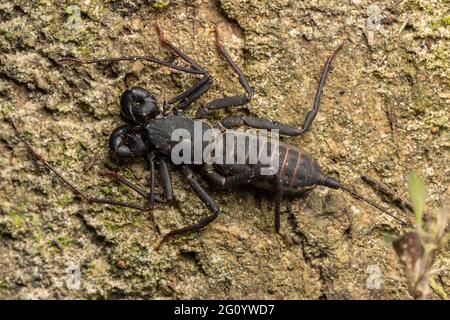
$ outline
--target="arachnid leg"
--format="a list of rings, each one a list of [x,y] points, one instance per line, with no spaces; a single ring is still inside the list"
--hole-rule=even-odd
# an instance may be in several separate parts
[[[166,61],[150,56],[121,56],[119,57],[106,58],[88,59],[84,59],[72,57],[64,57],[57,60],[57,63],[69,63],[86,64],[107,63],[125,61],[132,61],[141,60],[151,62],[177,70],[183,72],[191,74],[201,74],[205,73],[199,70],[188,68],[181,66],[176,65]]]
[[[105,171],[98,173],[101,175],[109,178],[117,182],[125,185],[134,191],[145,199],[148,200],[150,199],[150,193],[148,193],[140,187],[134,184],[122,176],[115,172]],[[155,193],[154,198],[155,202],[158,202],[162,203],[166,201],[158,195],[156,194]]]
[[[412,203],[402,198],[393,190],[387,185],[381,182],[377,181],[369,176],[365,175],[361,176],[361,179],[377,191],[382,194],[389,198],[389,199],[401,209],[406,209],[412,213],[414,212],[413,208]]]
[[[244,172],[230,176],[226,177],[217,172],[212,166],[207,166],[203,171],[205,177],[209,180],[215,185],[221,188],[228,188],[239,185],[250,183],[258,177],[257,172],[258,169],[249,169]]]
[[[155,29],[158,35],[159,40],[162,45],[168,48],[174,52],[178,57],[189,63],[192,69],[199,71],[199,73],[204,74],[204,77],[201,79],[194,85],[185,91],[178,95],[168,100],[166,104],[173,104],[180,101],[176,109],[179,110],[184,110],[198,98],[206,92],[211,87],[212,83],[212,79],[207,70],[178,48],[168,40],[165,37],[162,31],[158,25],[154,24]]]
[[[149,163],[150,173],[150,197],[149,202],[150,200],[150,206],[152,207],[154,206],[155,196],[155,165],[154,167],[155,152],[151,151],[149,155],[148,153],[147,159]]]
[[[254,128],[270,130],[279,130],[279,135],[295,136],[299,135],[300,129],[296,127],[289,125],[272,121],[267,119],[251,116],[230,116],[222,119],[221,123],[225,128],[230,129],[236,128],[245,125]]]
[[[159,158],[159,167],[160,177],[162,182],[163,194],[163,199],[158,194],[154,193],[153,198],[155,202],[163,203],[172,201],[174,199],[172,186],[170,177],[168,169],[168,164],[166,160],[162,158]],[[100,172],[100,175],[108,177],[119,183],[126,185],[147,200],[151,200],[151,193],[146,192],[145,190],[129,181],[117,173],[113,172],[106,171],[104,172]],[[150,184],[156,178],[151,177],[150,180]],[[150,168],[152,168],[151,162],[150,164]],[[151,186],[151,190],[155,188]],[[153,186],[155,183],[153,182]],[[153,169],[154,171],[154,164]]]
[[[155,248],[155,250],[159,250],[163,243],[167,241],[169,239],[177,235],[178,235],[193,231],[197,231],[205,227],[215,220],[216,219],[218,215],[217,213],[213,213],[213,214],[205,218],[201,219],[198,223],[187,226],[170,232],[165,235]]]
[[[193,69],[197,70],[201,73],[207,74],[207,73],[206,69],[196,62],[193,59],[183,52],[168,40],[165,37],[161,29],[158,24],[154,23],[154,27],[157,33],[160,43],[170,49],[179,57],[190,64],[190,65]]]
[[[256,128],[262,129],[275,130],[273,129],[279,130],[280,135],[295,136],[303,134],[309,129],[319,110],[321,97],[324,85],[332,62],[338,51],[343,47],[344,43],[343,41],[328,58],[323,68],[317,89],[315,98],[312,109],[308,113],[305,119],[302,127],[297,127],[272,121],[267,119],[249,116],[241,116],[243,117],[236,116],[228,117],[222,120],[222,125],[229,129],[245,125]]]
[[[179,101],[181,102],[176,106],[176,110],[185,110],[190,105],[197,99],[209,90],[212,84],[212,80],[211,76],[207,74],[194,85],[185,91],[167,101],[167,104],[173,104]]]
[[[83,59],[71,57],[64,57],[58,60],[57,59],[57,63],[71,63],[86,64],[105,63],[125,61],[131,61],[142,60],[151,62],[171,68],[180,71],[192,74],[207,74],[206,70],[167,40],[164,37],[159,27],[155,23],[155,27],[160,41],[163,45],[168,47],[174,51],[179,57],[188,62],[191,66],[191,68],[182,67],[160,59],[150,56],[146,55],[142,56],[126,56],[107,58],[87,59]]]
[[[194,101],[208,90],[212,84],[212,80],[206,69],[201,66],[165,38],[158,25],[155,24],[155,28],[160,42],[164,46],[169,48],[179,57],[190,64],[190,68],[183,67],[151,56],[125,56],[108,58],[88,59],[83,59],[71,57],[65,57],[58,60],[57,63],[69,63],[69,62],[81,64],[86,64],[105,63],[125,61],[131,61],[142,60],[151,62],[171,68],[180,71],[191,74],[200,74],[205,76],[202,79],[189,89],[166,102],[169,105],[177,102],[181,100],[179,107],[181,109],[185,109]]]
[[[275,203],[275,216],[274,214],[275,219],[274,224],[276,233],[279,233],[280,229],[280,218],[281,204],[283,195],[282,188],[281,178],[279,174],[278,173],[275,177],[276,192]]]
[[[165,235],[163,238],[155,248],[158,251],[162,244],[170,238],[176,235],[182,234],[193,231],[197,231],[203,228],[209,224],[217,218],[219,210],[218,206],[215,201],[215,200],[211,198],[195,178],[193,173],[190,167],[183,165],[182,168],[182,172],[185,177],[195,193],[199,198],[208,208],[213,214],[205,218],[201,219],[198,223],[194,224],[178,229],[172,231]]]
[[[110,199],[92,197],[88,195],[83,192],[71,182],[64,177],[61,173],[52,166],[40,155],[35,151],[29,141],[25,139],[22,139],[26,147],[29,152],[35,159],[39,161],[52,172],[71,189],[74,194],[77,195],[89,203],[96,203],[117,206],[127,207],[147,212],[148,208],[138,205],[131,203],[123,202]]]
[[[172,201],[174,198],[172,184],[169,172],[168,163],[163,157],[159,158],[159,169],[161,181],[162,182],[163,192],[164,196],[167,201]]]
[[[203,188],[195,177],[193,172],[191,168],[190,167],[186,165],[182,165],[181,171],[184,176],[188,181],[189,185],[190,185],[194,192],[199,198],[207,207],[211,212],[218,213],[219,209],[217,204],[213,198],[211,198]]]
[[[237,75],[241,86],[246,90],[246,95],[232,96],[226,97],[211,101],[204,106],[202,106],[197,110],[196,118],[203,118],[210,112],[214,110],[221,109],[228,107],[241,106],[247,104],[251,99],[253,95],[253,91],[249,84],[249,83],[242,71],[239,68],[225,49],[220,40],[219,33],[216,27],[215,34],[215,40],[216,46],[219,52],[233,70]]]

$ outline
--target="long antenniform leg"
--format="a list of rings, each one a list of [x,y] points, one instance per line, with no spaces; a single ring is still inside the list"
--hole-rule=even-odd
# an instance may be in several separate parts
[[[147,200],[150,200],[150,193],[148,193],[140,187],[134,184],[126,179],[122,176],[115,172],[106,171],[98,173],[102,176],[108,177],[109,178],[128,187]],[[159,195],[155,194],[154,197],[154,201],[157,202],[165,202]]]
[[[212,79],[207,70],[165,38],[163,33],[158,24],[154,24],[155,29],[158,35],[159,40],[161,44],[171,50],[177,56],[183,60],[190,64],[191,68],[199,73],[205,75],[197,83],[182,93],[166,101],[168,105],[173,104],[179,101],[177,108],[177,110],[184,110],[198,98],[206,92],[208,91],[212,84]]]
[[[201,72],[202,73],[207,73],[206,69],[196,62],[193,59],[183,52],[169,41],[166,39],[158,24],[155,23],[154,26],[158,36],[160,43],[165,46],[172,50],[176,55],[188,63],[189,63],[192,68]]]
[[[87,64],[108,63],[113,62],[142,60],[151,62],[171,68],[180,71],[192,74],[203,74],[203,72],[199,70],[186,68],[182,66],[179,66],[163,60],[150,56],[119,56],[121,57],[104,58],[88,59],[84,59],[72,57],[64,57],[57,60],[57,63],[70,63]]]
[[[309,129],[319,110],[321,97],[324,85],[332,63],[336,55],[343,46],[345,42],[342,42],[328,58],[323,68],[317,89],[315,98],[312,109],[310,110],[305,118],[304,123],[302,127],[297,127],[272,121],[267,119],[249,116],[234,116],[228,117],[222,120],[222,124],[227,128],[233,128],[245,125],[256,128],[263,129],[278,129],[280,134],[290,136],[297,136],[303,134]]]
[[[213,184],[218,187],[224,189],[233,187],[238,185],[247,184],[258,178],[257,170],[259,170],[259,168],[248,169],[241,173],[236,174],[231,176],[224,176],[218,172],[211,166],[205,165],[203,172],[204,176]]]
[[[202,219],[197,223],[178,229],[172,231],[166,234],[163,238],[155,248],[155,250],[159,250],[162,244],[170,238],[177,235],[182,234],[193,231],[197,231],[203,228],[209,224],[216,219],[218,215],[219,209],[214,199],[211,198],[195,178],[194,174],[189,166],[183,165],[182,168],[182,172],[185,177],[195,193],[199,198],[208,208],[213,214],[207,217]]]
[[[65,57],[58,60],[57,63],[73,63],[84,64],[107,63],[125,61],[131,61],[142,60],[151,62],[177,70],[183,72],[191,74],[198,74],[203,76],[196,84],[182,93],[166,101],[166,105],[170,105],[179,102],[178,109],[184,110],[193,102],[207,91],[212,86],[212,79],[205,68],[196,62],[186,54],[165,38],[159,26],[155,24],[155,29],[158,35],[160,43],[174,52],[176,56],[187,62],[190,66],[190,68],[177,65],[148,55],[142,56],[125,56],[108,58],[87,59],[83,59],[71,57]]]
[[[82,191],[71,182],[64,177],[61,173],[52,166],[40,155],[35,151],[29,141],[25,139],[22,139],[26,147],[29,152],[35,159],[39,161],[52,172],[71,189],[73,193],[89,203],[96,203],[117,206],[126,207],[135,209],[143,211],[148,211],[148,208],[138,205],[131,203],[123,202],[110,199],[102,198],[98,198],[92,197],[88,195]]]
[[[163,194],[163,199],[158,194],[154,193],[154,177],[150,177],[152,186],[149,194],[145,190],[129,181],[122,176],[115,172],[105,171],[100,173],[100,175],[105,176],[117,182],[125,185],[134,191],[145,199],[150,201],[152,196],[151,197],[152,189],[154,194],[153,196],[154,202],[164,203],[165,202],[171,202],[174,198],[172,185],[170,176],[168,168],[168,164],[166,160],[161,157],[156,157],[159,161],[159,166],[160,178],[162,182]],[[153,168],[152,173],[154,169],[154,165]]]
[[[147,159],[149,163],[150,171],[150,206],[152,207],[154,206],[155,196],[155,168],[154,164],[155,154],[153,151],[148,155]]]
[[[232,69],[238,77],[240,83],[246,92],[246,95],[242,95],[225,97],[218,99],[214,100],[199,108],[196,115],[196,118],[203,118],[210,112],[214,110],[222,109],[227,107],[231,107],[240,106],[247,104],[251,99],[253,95],[253,90],[250,85],[246,77],[225,49],[222,43],[221,43],[218,29],[216,27],[215,32],[215,42],[217,49],[221,55]]]
[[[174,198],[172,184],[170,176],[168,167],[168,163],[165,159],[161,157],[159,160],[159,167],[160,177],[162,184],[164,198],[168,201],[172,201]]]
[[[87,64],[104,63],[126,61],[131,61],[142,60],[151,62],[171,68],[180,71],[193,74],[207,74],[206,70],[194,61],[168,41],[164,37],[158,25],[155,23],[155,28],[158,35],[159,39],[162,44],[171,48],[177,56],[188,62],[191,66],[191,68],[187,68],[173,64],[167,61],[161,60],[152,56],[144,55],[146,56],[124,56],[108,58],[87,59],[83,59],[71,57],[65,57],[56,61],[59,63],[65,63],[69,62],[81,64]]]

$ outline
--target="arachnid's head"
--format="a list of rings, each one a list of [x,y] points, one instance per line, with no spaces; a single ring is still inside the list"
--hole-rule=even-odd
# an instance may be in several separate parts
[[[145,124],[147,123],[158,115],[160,111],[159,110],[156,99],[146,90],[140,87],[133,87],[126,90],[122,95],[120,101],[121,109],[121,113],[127,122],[131,123],[140,124]]]
[[[132,160],[143,156],[148,153],[150,148],[150,144],[147,138],[147,134],[145,130],[142,126],[136,125],[125,125],[115,129],[110,136],[109,141],[109,146],[113,156],[119,159],[124,160]]]

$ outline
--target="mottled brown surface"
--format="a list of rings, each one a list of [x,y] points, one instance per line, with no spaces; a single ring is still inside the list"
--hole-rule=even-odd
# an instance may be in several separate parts
[[[424,178],[428,188],[428,212],[440,207],[448,194],[449,108],[449,10],[444,1],[344,1],[340,2],[271,0],[177,1],[161,7],[161,1],[16,1],[2,1],[0,12],[0,298],[160,298],[409,299],[393,249],[383,238],[383,233],[398,234],[403,230],[392,219],[340,192],[317,188],[304,197],[283,202],[281,236],[273,233],[273,201],[267,195],[243,188],[237,191],[210,191],[223,210],[218,220],[202,232],[177,238],[155,253],[153,247],[163,233],[198,220],[208,212],[186,185],[179,173],[174,171],[173,182],[179,206],[159,208],[150,213],[87,204],[73,198],[71,192],[32,160],[15,137],[7,115],[23,122],[24,129],[43,156],[90,194],[139,201],[136,195],[98,175],[100,170],[113,169],[145,186],[147,175],[146,167],[140,163],[116,168],[107,156],[106,140],[112,129],[122,123],[117,110],[120,93],[132,84],[146,87],[162,100],[186,89],[195,79],[141,62],[88,66],[55,65],[55,59],[62,56],[97,57],[147,53],[163,56],[151,23],[159,22],[170,39],[208,68],[216,82],[201,102],[242,91],[237,81],[215,50],[213,40],[214,23],[220,28],[224,44],[248,76],[256,96],[242,111],[293,124],[300,124],[312,102],[321,67],[328,55],[344,38],[350,39],[336,60],[325,89],[320,113],[308,134],[284,140],[311,152],[326,171],[372,198],[378,197],[358,179],[363,172],[388,184],[406,198],[406,176],[414,169]],[[65,10],[72,3],[81,7],[81,23],[69,29]],[[445,271],[434,277],[438,289],[450,294],[450,274]],[[381,271],[381,289],[367,288],[376,270]],[[449,267],[448,247],[437,259],[436,267]],[[95,156],[93,168],[83,174],[83,167]],[[209,118],[213,122],[225,114],[220,111]],[[80,270],[81,283],[71,281]]]

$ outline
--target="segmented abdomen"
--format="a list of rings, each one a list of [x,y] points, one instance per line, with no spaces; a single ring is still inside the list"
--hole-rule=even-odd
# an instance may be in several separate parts
[[[267,190],[276,191],[275,177],[280,178],[282,191],[285,193],[295,194],[303,192],[314,187],[323,176],[315,160],[307,153],[297,147],[268,139],[259,141],[265,148],[259,145],[256,151],[251,146],[251,139],[255,139],[255,135],[237,132],[223,134],[223,149],[224,163],[215,165],[216,169],[229,176],[243,172],[249,168],[257,168],[258,176],[257,180],[251,182],[254,186]],[[226,143],[227,139],[233,139],[233,148],[226,147]],[[241,139],[241,147],[238,147],[237,139]],[[270,173],[269,167],[275,169]],[[243,153],[242,145],[246,146]]]

